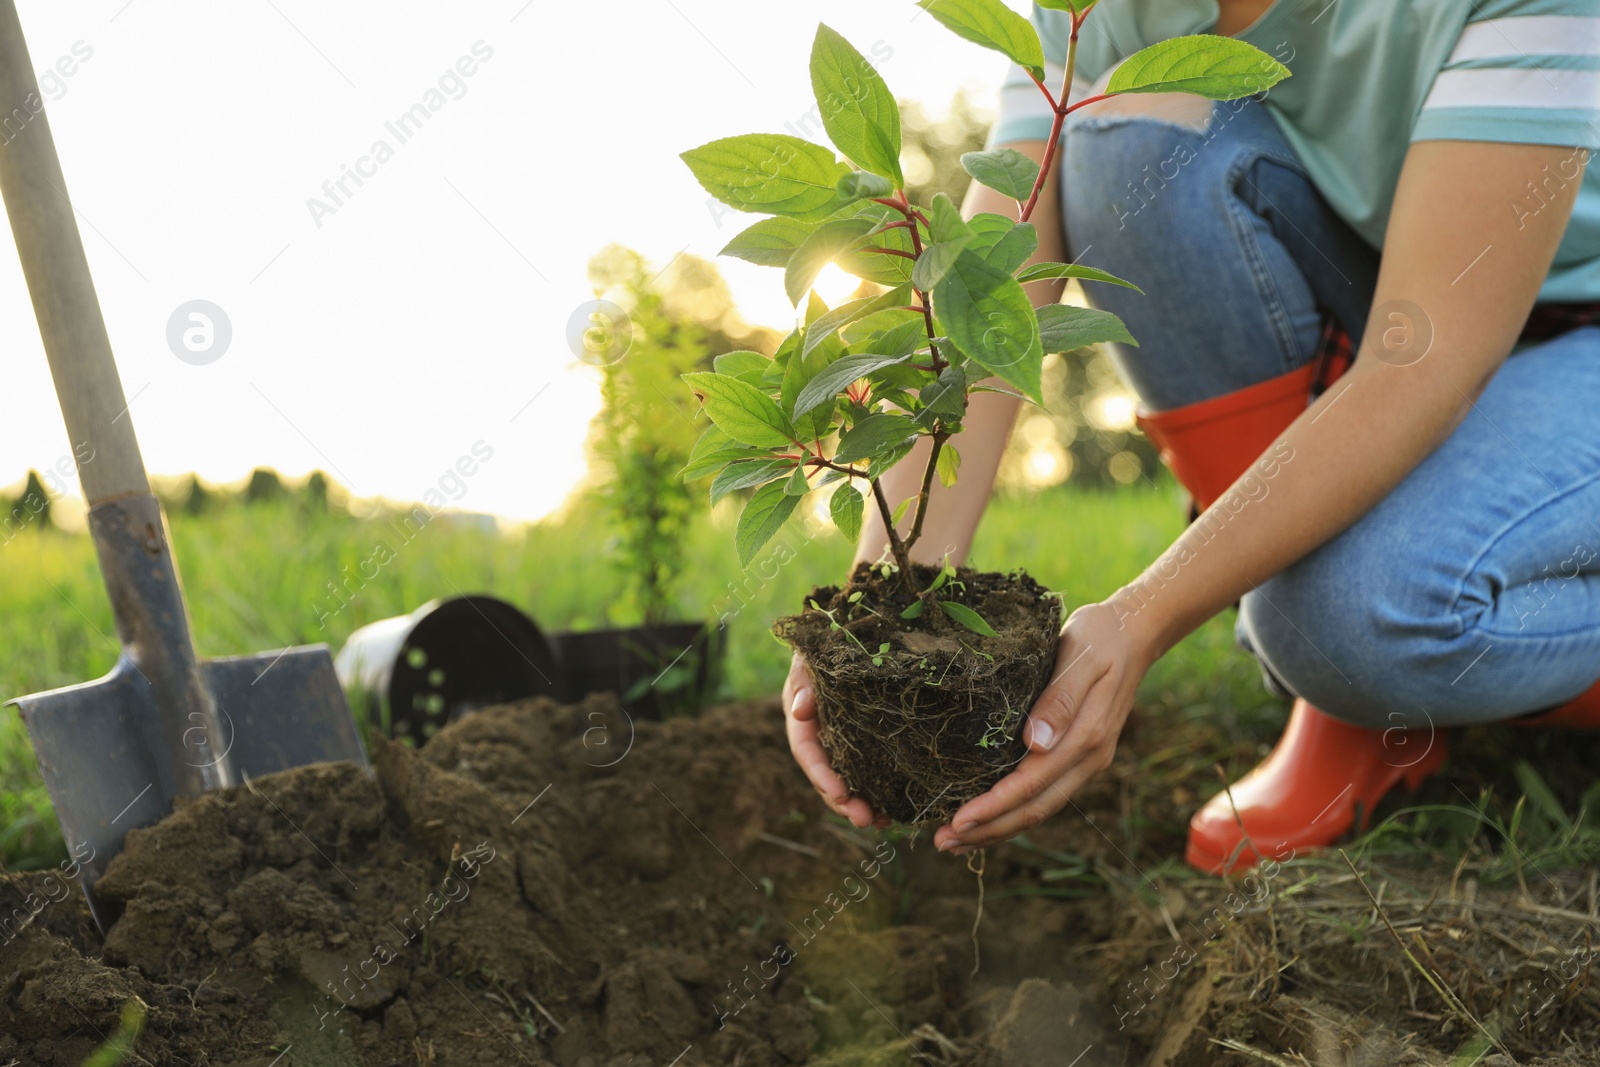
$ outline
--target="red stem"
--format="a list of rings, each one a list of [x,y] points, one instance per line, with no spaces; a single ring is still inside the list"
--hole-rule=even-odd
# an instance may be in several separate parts
[[[1075,103],[1066,108],[1064,114],[1068,114],[1090,104],[1105,100],[1119,94],[1105,93],[1085,98]]]
[[[1075,63],[1076,49],[1081,25],[1088,11],[1072,15],[1072,27],[1069,40],[1068,58],[1064,72],[1060,99],[1054,105],[1054,115],[1049,138],[1036,180],[1029,197],[1020,214],[1020,221],[1026,222],[1030,219],[1054,161],[1066,114],[1087,103],[1104,98],[1104,96],[1089,98],[1074,105],[1068,105]]]
[[[1031,71],[1028,73],[1036,85],[1045,97],[1053,112],[1058,107],[1056,99],[1041,79],[1032,75]]]

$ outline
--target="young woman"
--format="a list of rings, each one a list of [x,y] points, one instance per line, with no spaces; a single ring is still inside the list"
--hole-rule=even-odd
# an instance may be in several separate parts
[[[1284,735],[1268,760],[1193,816],[1187,859],[1211,872],[1335,840],[1400,780],[1415,785],[1444,762],[1446,727],[1512,719],[1542,726],[1600,726],[1600,324],[1600,176],[1586,171],[1588,149],[1600,146],[1600,7],[1595,0],[1411,0],[1403,6],[1323,0],[1102,0],[1077,41],[1073,100],[1095,92],[1123,56],[1166,37],[1206,31],[1242,37],[1285,63],[1294,75],[1256,99],[1215,104],[1187,95],[1126,95],[1076,111],[1068,121],[1063,164],[1037,207],[1038,259],[1086,262],[1138,283],[1147,295],[1096,285],[1090,298],[1123,318],[1140,344],[1113,353],[1141,404],[1141,423],[1201,512],[1185,533],[1132,584],[1071,614],[1061,634],[1057,676],[1029,715],[1028,753],[1012,773],[935,833],[937,847],[957,853],[1003,841],[1055,812],[1111,758],[1139,682],[1153,661],[1208,618],[1239,601],[1238,634],[1274,686],[1297,698]],[[980,394],[965,425],[963,479],[931,507],[926,557],[966,553],[1017,408],[1004,396]],[[832,770],[818,742],[810,684],[797,660],[783,695],[793,753],[830,806],[862,826],[875,816]],[[1051,118],[1029,77],[1013,72],[991,141],[1041,158]],[[1066,11],[1034,11],[1059,85],[1072,23]],[[1000,194],[974,184],[966,212],[1015,210]],[[858,558],[878,559],[884,531],[868,526]],[[1059,289],[1038,283],[1035,304],[1059,299]],[[913,480],[921,466],[908,461],[888,479]]]

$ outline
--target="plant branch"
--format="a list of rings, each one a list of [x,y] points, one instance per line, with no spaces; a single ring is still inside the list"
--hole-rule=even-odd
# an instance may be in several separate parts
[[[929,341],[932,363],[936,371],[942,370],[945,364],[935,342],[936,332],[931,307],[931,300],[927,292],[913,289],[919,300],[924,319],[926,335]],[[914,252],[913,259],[920,258],[923,248],[916,225],[911,225],[909,230]],[[906,216],[906,220],[910,222],[915,211],[910,207],[903,191],[900,191],[901,203],[900,209]]]
[[[930,497],[932,482],[944,444],[950,435],[943,428],[942,423],[937,423],[932,436],[933,443],[924,473],[918,498],[912,527],[905,541],[908,553],[920,538]]]
[[[863,252],[881,254],[900,257],[914,260],[917,258],[915,254],[896,249],[879,246],[870,246],[860,250]]]
[[[1088,97],[1073,104],[1067,108],[1065,113],[1069,114],[1087,105],[1102,101],[1121,94],[1115,93],[1105,93]]]
[[[1030,70],[1029,75],[1046,99],[1053,112],[1058,106],[1056,99],[1045,84],[1042,79],[1033,75]]]
[[[1029,220],[1050,172],[1057,151],[1066,114],[1072,109],[1068,104],[1075,66],[1077,46],[1082,17],[1074,14],[1060,98],[1054,107],[1054,116],[1049,137],[1037,177],[1029,197],[1020,214],[1020,221],[1025,222]]]
[[[879,480],[875,478],[869,481],[883,522],[890,549],[899,567],[902,583],[906,590],[915,596],[917,592],[907,545],[900,537],[894,525],[892,512],[883,493]]]

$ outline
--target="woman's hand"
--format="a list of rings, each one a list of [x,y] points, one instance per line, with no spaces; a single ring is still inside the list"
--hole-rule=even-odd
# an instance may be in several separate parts
[[[968,802],[935,835],[936,848],[960,854],[997,843],[1025,831],[1060,809],[1091,776],[1111,765],[1120,731],[1129,713],[1138,684],[1160,652],[1137,624],[1137,618],[1107,602],[1080,607],[1069,617],[1060,637],[1055,677],[1033,707],[1024,733],[1029,751],[1013,771],[983,795]]]
[[[828,807],[858,827],[874,824],[886,825],[886,820],[876,816],[865,800],[852,796],[844,782],[832,767],[828,756],[820,742],[813,686],[803,660],[797,651],[793,657],[791,668],[783,689],[782,698],[789,743],[793,756]]]

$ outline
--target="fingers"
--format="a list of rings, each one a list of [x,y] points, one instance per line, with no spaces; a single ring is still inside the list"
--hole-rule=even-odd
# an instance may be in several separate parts
[[[792,755],[829,808],[849,820],[857,827],[865,827],[874,823],[874,813],[864,800],[850,795],[849,789],[834,769],[819,739],[814,697],[808,679],[797,657],[796,666],[791,669],[790,681],[785,685],[785,711],[787,734]],[[801,680],[797,689],[795,675],[798,670]]]
[[[976,848],[990,847],[1031,829],[1066,805],[1072,797],[1102,766],[1096,762],[1085,760],[1074,764],[1059,779],[1047,779],[1041,792],[1032,799],[1024,802],[990,821],[971,825],[958,836],[948,827],[943,827],[936,833],[935,844],[938,849],[964,854]]]
[[[1008,812],[1034,801],[1049,783],[1061,777],[1080,756],[1081,737],[1065,742],[1079,723],[1079,711],[1084,708],[1096,686],[1108,677],[1104,665],[1096,666],[1088,657],[1089,648],[1077,652],[1065,635],[1059,646],[1057,675],[1036,701],[1023,732],[1029,751],[1013,771],[988,792],[964,805],[951,820],[955,835],[966,840],[962,827],[973,827],[993,821]]]
[[[935,834],[935,845],[942,850],[967,849],[992,845],[1033,827],[1066,804],[1074,792],[1091,776],[1108,765],[1115,751],[1117,729],[1110,707],[1116,688],[1111,676],[1103,674],[1074,705],[1081,707],[1050,746],[1041,752],[1036,744],[1015,770],[983,795],[967,803],[954,816],[949,827],[942,828]]]
[[[1064,634],[1058,646],[1056,674],[1035,703],[1024,731],[1024,739],[1032,752],[1048,752],[1065,736],[1092,685],[1103,675],[1104,665],[1097,666],[1089,660],[1093,645],[1080,649]]]
[[[799,653],[795,652],[792,657],[791,666],[782,691],[782,701],[785,714],[807,719],[815,717],[815,707],[811,691],[811,682],[803,660]],[[803,696],[803,701],[797,701],[796,696]]]

